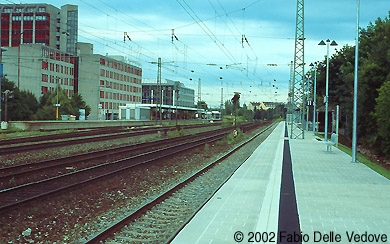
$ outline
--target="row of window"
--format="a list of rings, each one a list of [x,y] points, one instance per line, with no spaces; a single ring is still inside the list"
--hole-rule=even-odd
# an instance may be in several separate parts
[[[42,86],[41,89],[41,93],[42,95],[48,92],[48,91],[52,92],[56,90],[56,87],[50,87]],[[69,96],[67,97],[72,97],[74,93],[74,91],[73,90],[65,89],[64,88],[65,93]]]
[[[37,21],[45,21],[47,20],[47,16],[36,15],[34,19],[34,16],[26,15],[24,17],[23,15],[23,20],[26,21],[33,21],[35,19]],[[13,21],[20,21],[22,20],[22,16],[18,15],[13,15],[11,19]]]
[[[24,12],[29,12],[31,13],[36,11],[36,8],[34,7],[26,7],[28,8],[14,8],[16,9],[10,8],[4,8],[3,11],[5,13],[10,13],[14,12],[16,13],[20,13],[24,10],[23,9],[26,11]],[[38,7],[38,12],[46,12],[46,8],[44,7]]]
[[[55,50],[51,50],[46,48],[43,48],[41,51],[41,56],[45,58],[49,58],[51,59],[60,61],[69,63],[74,64],[74,57],[72,57],[68,54],[62,53]]]
[[[105,99],[110,99],[124,101],[135,101],[135,98],[139,96],[137,96],[126,94],[115,93],[109,92],[100,91],[100,98]]]
[[[136,74],[134,75],[142,76],[142,70],[139,68],[132,66],[127,65],[104,59],[105,58],[100,58],[100,64],[104,66],[116,69],[123,71],[127,73]]]
[[[109,81],[101,80],[100,81],[100,86],[105,86],[106,88],[110,88],[112,89],[124,91],[131,92],[141,92],[141,88],[139,87],[123,84],[118,83]]]
[[[100,71],[100,76],[113,79],[120,81],[130,82],[133,83],[137,84],[141,84],[141,79],[136,78],[125,75],[110,71],[102,69]]]
[[[119,106],[124,106],[127,104],[123,103],[119,103],[105,102],[100,102],[100,103],[102,107],[102,109],[119,109]],[[130,102],[134,102],[139,103],[141,102],[141,98],[139,97],[137,97],[133,96],[131,100],[130,101]]]
[[[65,66],[63,65],[56,64],[44,61],[42,61],[42,69],[47,70],[50,68],[50,71],[54,71],[58,73],[68,74],[70,75],[74,75],[74,68]]]
[[[69,86],[74,86],[74,79],[72,78],[62,78],[57,76],[45,74],[42,74],[42,82],[54,83]]]

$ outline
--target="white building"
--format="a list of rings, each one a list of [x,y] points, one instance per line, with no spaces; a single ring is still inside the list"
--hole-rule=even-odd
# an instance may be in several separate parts
[[[78,69],[76,72],[78,76],[78,91],[83,97],[87,104],[91,106],[91,113],[87,119],[117,119],[119,114],[119,106],[123,106],[129,103],[140,103],[142,94],[142,70],[140,66],[132,61],[127,61],[121,56],[105,56],[97,54],[93,54],[93,45],[89,43],[77,43],[78,65]]]

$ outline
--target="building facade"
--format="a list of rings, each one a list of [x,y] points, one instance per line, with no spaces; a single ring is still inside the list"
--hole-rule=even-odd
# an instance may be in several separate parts
[[[92,109],[88,119],[116,119],[119,114],[119,106],[142,102],[142,70],[139,64],[128,60],[121,56],[105,56],[93,53],[93,43],[77,43],[78,23],[78,5],[63,5],[60,9],[48,4],[0,4],[1,28],[1,46],[9,49],[3,55],[4,73],[10,81],[15,82],[17,87],[23,90],[31,91],[38,99],[47,92],[56,90],[60,86],[70,97],[76,93],[80,93],[85,101]]]
[[[21,44],[42,44],[68,53],[75,54],[78,34],[78,5],[63,5],[60,9],[49,4],[0,4],[0,10],[1,24],[0,28],[1,34],[1,47],[15,47]]]
[[[93,45],[89,43],[77,43],[78,63],[76,72],[78,75],[78,91],[83,97],[87,104],[91,105],[91,113],[88,119],[117,119],[119,114],[119,106],[123,106],[127,104],[136,103],[141,103],[142,87],[142,70],[139,65],[131,61],[127,61],[121,56],[105,56],[97,54],[93,54]]]
[[[162,104],[165,105],[178,106],[192,108],[194,107],[194,90],[189,88],[185,87],[183,83],[167,79],[162,79],[161,83],[162,97],[163,97]],[[159,92],[158,94],[159,87],[156,79],[145,79],[142,84],[142,104],[159,104]]]
[[[75,81],[74,77],[75,71],[75,59],[71,54],[63,52],[41,44],[24,44],[17,47],[9,47],[7,51],[3,53],[3,57],[2,61],[4,69],[4,73],[9,80],[14,82],[19,89],[23,90],[30,91],[35,95],[37,99],[47,92],[56,90],[57,86],[62,88],[68,95],[70,97],[74,94]]]

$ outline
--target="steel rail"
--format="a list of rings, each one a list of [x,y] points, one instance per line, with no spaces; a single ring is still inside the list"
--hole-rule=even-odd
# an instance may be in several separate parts
[[[13,179],[22,178],[26,176],[30,177],[37,172],[42,172],[42,170],[50,169],[54,168],[59,169],[71,166],[75,166],[79,164],[98,159],[111,157],[118,154],[125,153],[129,153],[147,148],[158,146],[185,140],[198,138],[207,135],[231,130],[234,127],[227,127],[225,128],[202,132],[173,138],[162,139],[149,142],[138,143],[110,148],[97,151],[82,153],[74,155],[40,161],[0,168],[0,182],[6,182]]]
[[[200,139],[175,145],[134,156],[107,163],[94,166],[66,174],[35,182],[3,190],[0,191],[0,212],[16,206],[20,204],[67,189],[97,180],[123,171],[131,168],[137,165],[155,161],[195,147],[221,139],[228,133],[226,132],[220,132],[220,133]]]
[[[71,145],[92,142],[117,139],[123,138],[131,136],[136,136],[156,133],[159,131],[169,131],[176,130],[176,126],[169,126],[167,127],[162,127],[144,128],[132,129],[132,131],[120,132],[113,134],[104,134],[100,136],[98,135],[89,136],[84,138],[74,139],[62,141],[53,142],[52,140],[60,140],[61,138],[52,139],[48,141],[44,142],[38,142],[34,144],[20,145],[15,145],[7,147],[0,147],[0,155],[4,155],[14,153],[23,152],[41,149]],[[181,126],[182,129],[198,128],[210,126],[216,126],[220,124],[198,124],[196,125],[189,125]],[[24,144],[27,141],[23,141]]]
[[[176,192],[191,182],[196,178],[199,177],[216,165],[227,158],[240,149],[245,145],[252,141],[259,136],[272,127],[276,123],[273,123],[252,137],[238,145],[218,159],[196,172],[191,176],[179,183],[146,204],[142,206],[117,222],[90,238],[85,244],[96,244],[100,243],[110,237],[114,233],[118,231],[131,221],[137,218],[145,213],[154,206],[167,199]],[[187,221],[182,224],[179,229],[175,231],[173,235],[170,236],[166,243],[170,243],[186,224],[195,216],[196,212],[200,210],[211,198],[224,183],[223,182],[205,202],[187,219]],[[226,178],[225,182],[235,173],[233,172]]]

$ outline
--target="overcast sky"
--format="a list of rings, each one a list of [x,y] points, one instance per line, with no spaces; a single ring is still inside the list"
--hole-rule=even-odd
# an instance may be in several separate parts
[[[71,0],[67,1],[49,0],[45,2],[58,7],[65,4],[79,4],[79,42],[93,42],[95,53],[114,55],[122,55],[141,64],[144,71],[143,78],[157,78],[157,66],[151,63],[161,57],[163,62],[162,78],[178,80],[194,90],[197,95],[199,77],[201,81],[202,99],[212,106],[218,106],[221,99],[221,86],[224,90],[224,100],[230,99],[235,91],[242,92],[242,102],[247,103],[251,101],[286,101],[290,70],[289,63],[293,61],[296,11],[296,1],[292,0],[169,0],[160,1],[142,0],[121,1],[117,0]],[[356,20],[356,0],[305,0],[305,63],[323,60],[327,48],[316,45],[323,39],[336,40],[340,47],[354,44]],[[388,16],[390,5],[390,0],[361,0],[360,27],[366,28],[369,23],[374,21],[379,17],[384,18]],[[0,0],[0,3],[39,3],[35,1]],[[123,42],[123,32],[127,32],[132,41]],[[172,41],[172,28],[178,40]],[[243,34],[247,40],[242,43]]]

